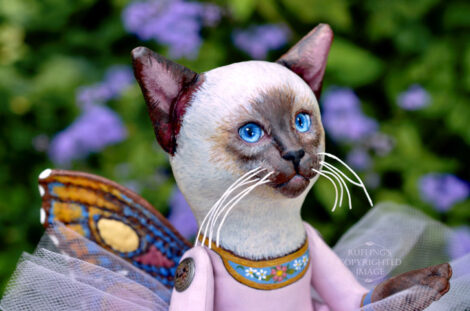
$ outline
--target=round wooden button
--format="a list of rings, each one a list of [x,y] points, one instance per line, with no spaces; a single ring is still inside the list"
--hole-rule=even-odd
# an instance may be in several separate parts
[[[176,270],[175,279],[175,287],[176,291],[181,292],[187,289],[190,285],[194,277],[195,273],[195,263],[193,259],[189,257],[184,259],[184,260],[180,262]]]

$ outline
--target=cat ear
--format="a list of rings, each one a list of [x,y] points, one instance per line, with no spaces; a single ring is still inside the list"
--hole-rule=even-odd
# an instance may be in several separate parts
[[[318,99],[320,95],[328,55],[333,38],[333,32],[329,25],[325,24],[319,24],[286,53],[275,62],[285,66],[300,76],[303,80],[307,82]]]
[[[132,52],[134,73],[143,93],[148,109],[157,140],[164,150],[172,155],[176,150],[176,136],[179,131],[186,106],[197,83],[199,76],[198,74],[183,66],[173,62],[144,47],[136,47]]]

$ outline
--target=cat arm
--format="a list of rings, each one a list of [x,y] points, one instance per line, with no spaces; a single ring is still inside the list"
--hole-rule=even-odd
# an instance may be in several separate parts
[[[393,295],[398,294],[394,299],[394,303],[400,305],[408,310],[412,309],[417,311],[425,309],[434,302],[438,300],[450,290],[450,279],[452,275],[452,267],[447,263],[437,265],[410,271],[401,274],[386,280],[379,284],[364,297],[364,305],[380,301]],[[374,311],[385,311],[390,308],[386,303],[382,304],[374,305]]]
[[[212,264],[206,249],[200,246],[196,246],[185,253],[177,269],[176,274],[175,287],[172,293],[169,311],[184,311],[188,310],[197,311],[212,311],[214,300],[214,280]]]
[[[311,284],[331,310],[338,311],[346,310],[345,311],[357,309],[361,306],[362,298],[368,291],[355,278],[351,271],[345,266],[341,260],[323,240],[319,235],[309,224],[305,223],[309,246],[309,252],[311,260],[312,276]]]
[[[452,272],[450,265],[446,263],[421,269],[410,271],[384,281],[370,291],[361,286],[351,272],[340,259],[309,224],[304,223],[309,241],[309,247],[312,269],[312,277],[311,284],[331,310],[354,310],[366,304],[376,302],[416,286],[420,289],[419,294],[409,293],[396,298],[394,303],[399,303],[414,310],[423,310],[444,295],[449,291]],[[374,310],[388,310],[389,306],[386,304],[374,306]]]

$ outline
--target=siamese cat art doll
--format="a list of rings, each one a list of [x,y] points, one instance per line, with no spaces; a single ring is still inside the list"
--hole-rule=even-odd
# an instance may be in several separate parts
[[[445,300],[454,289],[469,288],[467,283],[451,282],[462,273],[456,274],[450,264],[444,263],[402,273],[379,281],[374,288],[366,287],[322,239],[318,232],[301,218],[300,210],[307,194],[319,177],[327,178],[340,191],[339,202],[348,191],[345,180],[366,190],[360,178],[351,179],[334,166],[345,163],[325,151],[325,136],[318,103],[333,33],[328,25],[320,24],[275,62],[249,61],[231,64],[202,73],[196,73],[159,55],[144,47],[135,48],[132,52],[134,71],[143,93],[158,143],[167,152],[176,182],[187,200],[199,224],[199,232],[193,246],[187,241],[146,201],[131,191],[103,178],[85,173],[46,169],[39,177],[40,191],[43,199],[42,218],[54,247],[62,250],[47,256],[71,256],[63,262],[80,259],[80,265],[91,264],[99,267],[73,270],[77,296],[93,287],[98,289],[72,302],[62,288],[49,292],[46,306],[54,306],[65,299],[68,306],[78,303],[97,310],[101,300],[114,309],[192,311],[286,310],[307,311],[335,310],[423,310]],[[30,281],[25,295],[19,270],[14,288],[0,303],[0,307],[33,305],[35,286]],[[397,231],[394,236],[412,240],[411,234]],[[40,270],[37,278],[43,280],[45,274]],[[412,251],[411,247],[403,251],[401,256]],[[84,271],[94,271],[91,279]],[[30,268],[28,280],[36,269]],[[389,222],[397,218],[391,213]],[[364,227],[365,235],[373,235]],[[113,282],[107,282],[111,273]]]
[[[373,302],[417,284],[430,287],[436,291],[426,299],[403,299],[403,311],[408,304],[415,310],[422,309],[449,290],[450,265],[444,264],[402,275],[381,284],[367,297],[368,291],[357,282],[352,274],[312,227],[301,220],[300,210],[306,195],[320,175],[325,158],[324,130],[321,121],[318,100],[333,34],[329,25],[319,25],[276,62],[250,61],[232,64],[198,74],[142,47],[133,50],[132,55],[136,77],[142,89],[158,141],[169,154],[171,166],[177,183],[192,209],[200,226],[199,238],[193,248],[186,252],[176,276],[177,285],[171,299],[170,310],[203,310],[313,310],[310,287],[316,291],[331,310],[353,310],[361,306],[365,299]],[[193,283],[178,291],[178,281]]]

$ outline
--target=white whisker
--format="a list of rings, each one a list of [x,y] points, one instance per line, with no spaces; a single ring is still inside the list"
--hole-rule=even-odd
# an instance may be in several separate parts
[[[322,169],[322,173],[326,174],[331,176],[338,182],[340,190],[339,198],[339,202],[338,206],[340,207],[342,206],[343,196],[343,185],[342,181],[341,181],[339,176],[333,172]]]
[[[230,212],[236,204],[253,190],[257,187],[261,185],[269,182],[268,177],[274,173],[270,172],[267,174],[260,180],[255,184],[244,190],[235,197],[236,199],[229,207],[228,204],[224,208],[228,209],[227,210],[220,223],[217,230],[216,241],[216,245],[219,246],[221,228],[222,228],[225,221]],[[212,233],[211,231],[211,235],[212,237]],[[209,243],[211,242],[210,240]]]
[[[209,231],[210,227],[210,222],[206,223],[214,214],[220,207],[228,196],[236,189],[245,184],[244,181],[250,178],[255,174],[263,170],[265,170],[258,167],[246,173],[242,176],[230,186],[213,206],[204,219],[203,224],[201,224],[200,232],[204,224],[205,226],[203,238],[201,245],[203,245],[205,241],[207,236],[207,232]],[[199,234],[197,238],[199,240]]]
[[[238,193],[226,203],[224,205],[220,205],[220,207],[214,215],[213,221],[211,222],[209,232],[209,245],[211,245],[211,243],[213,235],[213,231],[217,221],[226,208],[228,206],[248,190],[252,188],[249,187],[245,189]],[[252,182],[254,181],[258,182],[261,180],[257,178],[248,182]]]
[[[322,172],[312,168],[313,171],[329,180],[333,185],[335,189],[335,201],[334,205],[332,209],[332,213],[333,212],[335,211],[338,199],[338,190],[336,184],[333,180],[332,178],[331,178],[326,174]]]
[[[339,174],[348,181],[354,185],[359,187],[363,186],[360,183],[356,182],[348,177],[347,175],[337,168],[331,164],[324,161],[322,161],[319,163],[325,166],[331,170],[334,171]]]
[[[234,198],[232,198],[228,203],[224,203],[230,194],[239,188],[248,184],[259,181],[261,179],[259,178],[255,178],[243,182],[236,187],[230,190],[225,197],[214,211],[208,222],[209,240],[209,248],[211,247],[212,235],[213,228],[215,224],[221,213],[222,213],[225,206],[234,200]],[[204,238],[205,240],[206,234],[206,233],[205,233]]]
[[[230,194],[231,194],[236,190],[248,184],[259,181],[261,179],[259,178],[254,178],[243,182],[236,187],[231,190],[232,191],[227,192],[227,194],[224,199],[220,202],[219,207],[213,214],[210,220],[209,225],[211,227],[212,227],[215,220],[221,212],[222,208],[221,208]]]
[[[351,168],[343,161],[336,156],[325,152],[321,152],[316,154],[323,155],[324,155],[334,159],[339,162],[349,170],[360,183],[360,186],[363,190],[368,200],[370,205],[373,207],[373,203],[371,199],[363,182],[353,169]]]
[[[234,202],[230,205],[227,204],[226,207],[228,207],[226,212],[220,224],[219,225],[217,232],[217,246],[219,246],[220,235],[221,229],[222,228],[225,221],[231,210],[235,207],[237,203],[250,193],[255,188],[260,185],[268,183],[269,181],[260,180],[254,185],[243,191],[237,195],[234,199],[236,199],[235,202]],[[212,235],[213,231],[211,230],[210,234]]]
[[[205,225],[207,229],[204,229],[204,237],[201,243],[201,247],[203,245],[206,237],[206,231],[209,229],[208,222],[206,226],[206,221],[209,221],[208,220],[218,207],[225,199],[234,189],[238,188],[238,185],[244,181],[245,180],[252,177],[255,174],[263,170],[265,170],[260,168],[262,167],[258,167],[252,170],[251,170],[243,175],[234,182],[224,193],[219,199],[211,208],[204,218],[198,231],[198,233],[196,237],[195,245],[196,247],[204,227]]]
[[[352,209],[352,201],[350,193],[346,183],[339,174],[333,171],[330,171],[328,172],[336,176],[339,181],[340,185],[342,183],[346,191],[347,197],[348,197],[349,209]],[[340,205],[341,207],[341,203],[340,201]],[[322,171],[325,172],[326,174],[326,171]],[[327,166],[326,168],[328,168]]]

